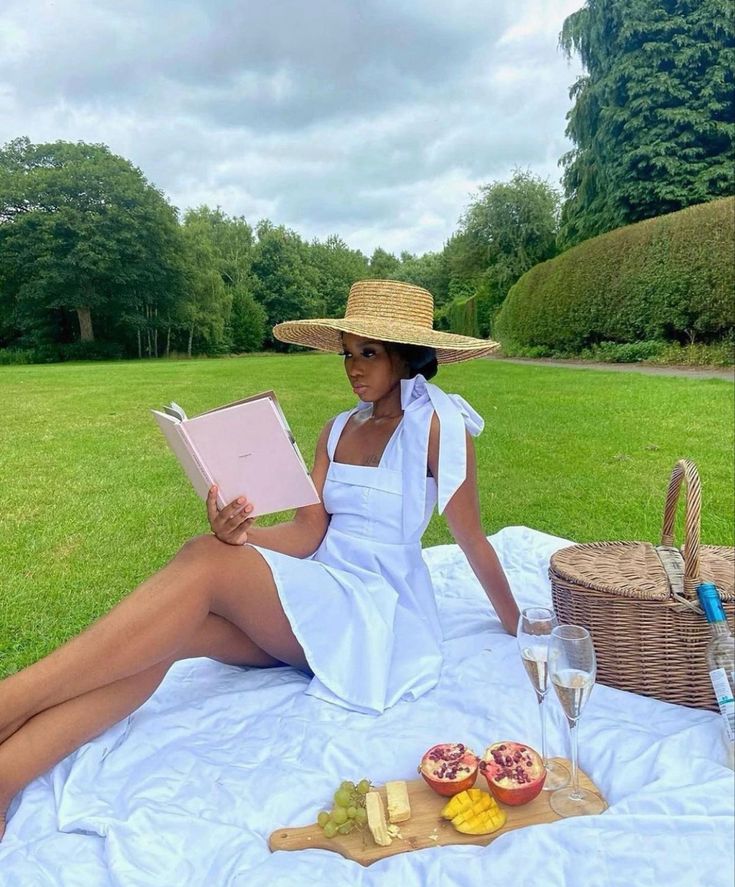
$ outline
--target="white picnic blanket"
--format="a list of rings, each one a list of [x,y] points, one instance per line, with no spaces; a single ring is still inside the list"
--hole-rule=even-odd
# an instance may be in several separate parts
[[[444,627],[446,663],[439,686],[416,702],[400,703],[379,717],[355,714],[303,694],[306,679],[291,669],[245,670],[198,659],[177,663],[149,703],[31,784],[14,804],[5,840],[0,845],[0,884],[4,887],[149,887],[299,887],[303,885],[350,885],[390,887],[478,887],[482,885],[666,885],[729,887],[733,884],[733,772],[726,768],[717,715],[667,704],[596,685],[580,723],[580,762],[611,804],[605,815],[525,828],[499,837],[489,847],[441,847],[400,854],[364,868],[327,850],[269,853],[267,838],[278,827],[310,824],[342,779],[415,779],[417,761],[426,748],[439,741],[463,741],[477,751],[500,738],[540,744],[537,706],[513,638],[505,635],[457,546],[440,546],[424,551],[435,582]],[[520,606],[549,604],[548,559],[566,541],[522,527],[509,527],[491,537],[507,571]],[[556,701],[548,705],[550,753],[568,755],[567,731]]]

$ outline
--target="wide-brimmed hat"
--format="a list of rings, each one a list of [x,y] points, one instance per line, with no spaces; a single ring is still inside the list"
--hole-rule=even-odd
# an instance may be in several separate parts
[[[336,353],[342,350],[341,333],[349,333],[363,338],[435,348],[438,363],[458,362],[487,355],[500,346],[498,342],[433,330],[433,298],[430,292],[418,286],[391,280],[363,280],[353,284],[349,293],[344,318],[324,318],[289,321],[278,324],[273,328],[273,335],[281,341]]]

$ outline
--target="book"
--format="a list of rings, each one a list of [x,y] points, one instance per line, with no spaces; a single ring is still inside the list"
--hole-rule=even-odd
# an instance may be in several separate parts
[[[173,402],[159,410],[150,410],[198,495],[205,500],[213,483],[218,486],[217,504],[221,508],[243,495],[253,506],[252,517],[318,503],[320,499],[284,414],[273,391],[268,391],[215,408],[190,418],[178,404]]]

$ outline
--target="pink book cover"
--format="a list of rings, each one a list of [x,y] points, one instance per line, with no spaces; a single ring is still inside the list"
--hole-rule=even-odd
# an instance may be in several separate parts
[[[218,504],[221,508],[241,495],[254,505],[252,517],[291,509],[319,502],[318,494],[273,393],[268,393],[212,410],[195,417],[180,420],[169,414],[152,410],[156,420],[199,496],[204,500],[213,482],[219,487]]]

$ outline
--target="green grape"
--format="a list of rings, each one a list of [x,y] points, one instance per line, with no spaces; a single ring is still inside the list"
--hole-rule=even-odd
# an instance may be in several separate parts
[[[357,786],[357,791],[363,795],[367,794],[370,790],[371,786],[370,782],[366,779],[362,779]]]
[[[330,814],[326,811],[321,811],[318,815],[317,821],[320,827],[324,828],[326,824],[330,819]]]
[[[358,807],[356,811],[355,820],[359,825],[363,825],[367,819],[367,813],[364,807]]]
[[[352,830],[354,825],[352,821],[349,821],[339,826],[338,831],[339,833],[344,835],[349,834]]]
[[[339,788],[334,795],[334,800],[335,804],[339,807],[348,807],[351,802],[351,793],[343,788]]]
[[[337,834],[338,826],[331,819],[324,825],[323,829],[325,836],[329,838],[333,838]]]
[[[348,792],[354,792],[355,788],[355,784],[350,781],[342,781],[340,788]]]
[[[349,820],[355,819],[357,814],[357,809],[355,806],[351,806],[347,808],[347,815]]]
[[[332,821],[338,825],[342,825],[347,821],[348,817],[347,810],[343,807],[336,807],[332,812]]]

